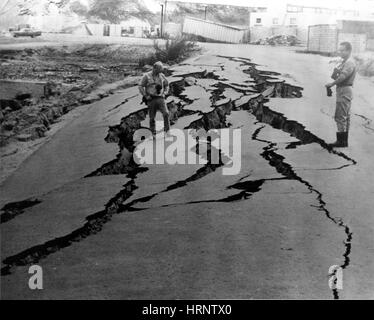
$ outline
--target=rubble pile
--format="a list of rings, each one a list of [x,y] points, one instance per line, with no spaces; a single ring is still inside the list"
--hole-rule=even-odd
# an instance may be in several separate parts
[[[264,38],[266,39],[260,39],[256,41],[252,42],[252,44],[262,45],[283,46],[296,46],[301,45],[301,42],[296,36],[292,35],[273,35],[275,36]]]

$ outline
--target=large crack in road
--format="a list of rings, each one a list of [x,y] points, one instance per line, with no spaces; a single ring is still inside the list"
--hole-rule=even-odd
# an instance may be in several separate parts
[[[188,124],[184,129],[219,129],[228,127],[227,116],[236,110],[246,110],[255,116],[258,122],[266,124],[277,130],[285,132],[298,139],[298,141],[289,143],[285,149],[293,149],[306,144],[317,143],[326,151],[343,159],[349,163],[336,168],[325,168],[321,170],[339,170],[356,164],[356,161],[340,151],[333,149],[322,139],[310,132],[300,123],[288,119],[283,115],[270,109],[265,105],[272,97],[293,98],[301,98],[302,87],[291,84],[280,78],[280,74],[269,70],[260,70],[259,66],[245,58],[219,57],[229,62],[228,66],[221,64],[213,71],[175,72],[175,81],[171,83],[171,93],[178,101],[168,101],[168,106],[175,123],[190,116],[199,116]],[[142,123],[147,119],[148,110],[144,107],[122,118],[121,123],[110,127],[105,141],[109,143],[117,143],[120,150],[116,158],[84,177],[93,177],[101,175],[126,174],[130,179],[118,193],[107,202],[105,209],[88,216],[83,226],[66,235],[29,248],[17,254],[8,257],[3,260],[2,276],[11,274],[15,267],[33,264],[62,249],[101,231],[104,225],[109,222],[114,214],[142,210],[133,206],[137,203],[146,203],[160,194],[181,188],[214,172],[223,165],[221,160],[217,165],[209,162],[187,178],[174,182],[158,192],[131,199],[137,188],[137,176],[152,169],[134,163],[132,155],[134,148],[133,136],[135,131],[143,127]],[[295,172],[291,165],[286,162],[284,157],[277,153],[277,143],[258,138],[264,126],[260,126],[252,135],[252,140],[266,144],[261,155],[268,164],[284,177],[244,181],[226,187],[240,192],[220,199],[184,202],[164,205],[182,205],[206,202],[227,202],[247,200],[255,193],[259,192],[266,181],[283,180],[295,180],[306,186],[310,192],[316,195],[317,210],[323,212],[326,217],[345,232],[346,238],[342,255],[344,260],[340,267],[344,269],[349,266],[352,240],[352,232],[349,227],[342,219],[333,216],[329,210],[321,192]],[[209,102],[202,99],[201,103],[210,103],[211,112],[189,110],[188,106],[199,101],[184,94],[185,89],[194,85],[202,88],[210,94]],[[37,204],[39,200],[26,200],[22,202],[9,204],[2,208],[1,222],[5,223],[23,213],[27,207]],[[233,65],[241,74],[229,72]],[[339,298],[338,292],[333,289],[333,298]],[[119,109],[127,100],[114,107]],[[212,81],[204,84],[204,78]],[[191,79],[196,79],[195,83],[191,84]],[[186,70],[192,66],[184,65]]]
[[[260,139],[258,137],[259,134],[264,127],[259,127],[254,133],[252,137],[253,140],[256,140],[268,144],[263,148],[264,152],[260,155],[281,174],[286,178],[290,180],[295,180],[306,186],[310,191],[316,195],[316,199],[319,204],[315,207],[324,213],[328,219],[338,226],[344,229],[346,235],[346,239],[344,243],[345,249],[342,255],[344,259],[343,263],[339,266],[343,269],[347,268],[349,266],[350,260],[349,256],[351,252],[352,232],[349,227],[341,218],[333,217],[327,207],[326,203],[323,199],[323,194],[310,184],[311,183],[297,175],[293,169],[291,165],[286,162],[284,157],[276,153],[277,149],[277,144],[271,141]],[[339,299],[339,295],[337,289],[332,289],[334,299]]]

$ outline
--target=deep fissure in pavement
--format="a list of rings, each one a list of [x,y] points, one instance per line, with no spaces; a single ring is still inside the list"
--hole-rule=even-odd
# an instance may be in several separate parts
[[[374,128],[370,126],[372,124],[372,120],[367,117],[363,115],[358,114],[354,114],[358,117],[364,120],[365,121],[363,125],[363,127],[373,132],[374,132]]]
[[[339,266],[343,269],[349,266],[350,262],[350,257],[352,242],[352,232],[348,226],[342,219],[332,217],[329,210],[327,209],[327,205],[323,198],[323,194],[314,187],[307,181],[296,174],[291,165],[285,162],[285,158],[282,156],[276,153],[277,148],[276,143],[258,138],[259,133],[264,127],[264,126],[257,129],[252,136],[253,140],[259,141],[268,144],[263,148],[264,152],[260,155],[273,167],[281,174],[285,177],[290,180],[295,180],[305,185],[312,193],[316,194],[316,198],[318,202],[317,209],[325,214],[327,218],[339,227],[343,228],[346,235],[346,239],[344,243],[345,249],[343,254],[344,262]],[[339,297],[337,289],[332,289],[334,299],[339,299]]]
[[[122,205],[132,194],[134,190],[138,188],[135,183],[137,175],[148,170],[148,168],[141,167],[137,165],[128,170],[127,166],[123,166],[126,170],[127,174],[131,179],[118,194],[113,197],[106,205],[104,210],[91,215],[86,218],[87,222],[80,228],[65,236],[56,238],[41,245],[36,245],[17,254],[6,258],[2,261],[5,266],[1,269],[1,275],[3,276],[11,274],[13,268],[17,266],[24,266],[36,263],[50,255],[81,240],[102,230],[103,225],[112,219],[113,214],[131,210],[131,206],[124,206]],[[145,119],[144,110],[141,110],[122,119],[122,123],[128,125],[114,141],[106,137],[106,142],[117,142],[123,148],[133,149],[132,133],[140,127],[140,122]],[[182,186],[191,181],[195,181],[212,172],[218,167],[223,165],[221,159],[218,164],[209,163],[185,180],[170,186],[170,189],[166,188],[163,192],[170,191]],[[137,199],[132,203],[148,201],[159,193]],[[129,139],[122,144],[119,138]],[[114,173],[118,173],[117,168]],[[95,175],[91,174],[86,177]]]
[[[1,215],[1,223],[4,223],[9,221],[21,214],[24,213],[25,209],[29,208],[38,204],[42,201],[36,198],[30,198],[22,201],[9,203],[3,206],[0,210],[4,212]]]
[[[13,267],[18,266],[23,266],[35,263],[53,253],[100,231],[115,213],[139,210],[132,207],[135,203],[145,203],[162,192],[168,192],[184,186],[213,172],[222,165],[209,163],[195,172],[192,176],[172,184],[160,192],[138,198],[127,204],[123,204],[132,196],[134,190],[138,188],[135,183],[137,175],[149,169],[138,165],[133,161],[132,153],[134,149],[133,135],[136,130],[141,128],[141,122],[145,120],[147,115],[147,109],[143,108],[123,118],[120,124],[109,128],[105,141],[109,143],[118,143],[120,151],[116,158],[86,176],[91,177],[100,175],[121,174],[126,173],[131,179],[118,194],[113,197],[106,205],[104,210],[87,217],[86,222],[82,227],[65,236],[54,239],[43,244],[35,246],[3,260],[5,266],[1,270],[2,275],[10,274]],[[212,111],[207,113],[193,112],[183,108],[194,101],[182,95],[184,88],[188,84],[183,81],[178,81],[171,85],[171,93],[182,101],[168,106],[175,120],[196,113],[202,116],[185,127],[191,129],[218,129],[227,127],[226,118],[233,110],[247,110],[255,116],[259,122],[269,124],[275,129],[285,131],[300,141],[288,144],[287,148],[295,148],[300,145],[312,143],[318,143],[324,149],[350,162],[340,168],[357,163],[354,159],[350,158],[343,153],[329,147],[326,142],[305,129],[303,125],[295,121],[289,120],[283,115],[272,110],[264,104],[272,97],[279,97],[288,98],[301,97],[302,88],[277,80],[278,73],[270,71],[261,71],[249,59],[225,57],[248,67],[244,72],[254,80],[254,87],[258,94],[245,101],[238,99],[234,101],[229,100],[218,106],[224,90],[228,87],[242,93],[248,92],[243,85],[243,90],[238,83],[234,86],[219,82],[215,85],[216,89],[211,92]],[[252,139],[262,142],[267,144],[261,156],[285,178],[255,180],[235,183],[227,188],[242,190],[238,193],[222,199],[191,202],[189,203],[216,202],[228,202],[248,199],[253,194],[260,191],[265,181],[285,179],[296,180],[308,187],[310,191],[316,194],[318,203],[317,209],[324,212],[328,219],[344,229],[346,236],[343,268],[347,267],[350,261],[349,257],[351,249],[352,233],[347,225],[340,219],[331,216],[323,199],[323,195],[308,182],[304,180],[296,174],[291,166],[285,162],[283,157],[276,153],[276,144],[270,141],[262,140],[257,137],[263,126],[253,134]],[[214,73],[208,73],[206,71],[182,75],[183,79],[187,77],[219,79]],[[265,96],[260,93],[265,91],[272,87],[270,94]],[[338,299],[338,294],[334,291],[334,297]],[[9,215],[13,217],[19,213]]]

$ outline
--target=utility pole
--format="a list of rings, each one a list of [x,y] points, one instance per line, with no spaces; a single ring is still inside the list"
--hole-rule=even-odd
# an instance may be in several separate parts
[[[167,0],[165,0],[164,7],[164,23],[168,22],[167,21]]]
[[[207,7],[209,6],[205,5],[205,16],[204,20],[207,20]]]
[[[164,12],[164,5],[162,4],[160,4],[161,8],[161,18],[160,31],[160,35],[162,39],[163,37],[163,28]]]

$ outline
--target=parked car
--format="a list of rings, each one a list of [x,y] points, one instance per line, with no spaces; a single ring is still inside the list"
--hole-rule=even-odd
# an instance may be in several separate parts
[[[25,37],[29,36],[29,37],[33,38],[37,36],[41,36],[41,31],[37,31],[30,28],[21,28],[23,29],[13,31],[11,32],[14,38],[15,37]]]
[[[17,25],[13,26],[15,27],[10,27],[9,30],[9,32],[19,31],[23,28],[31,28],[31,25],[29,24],[19,24]]]

